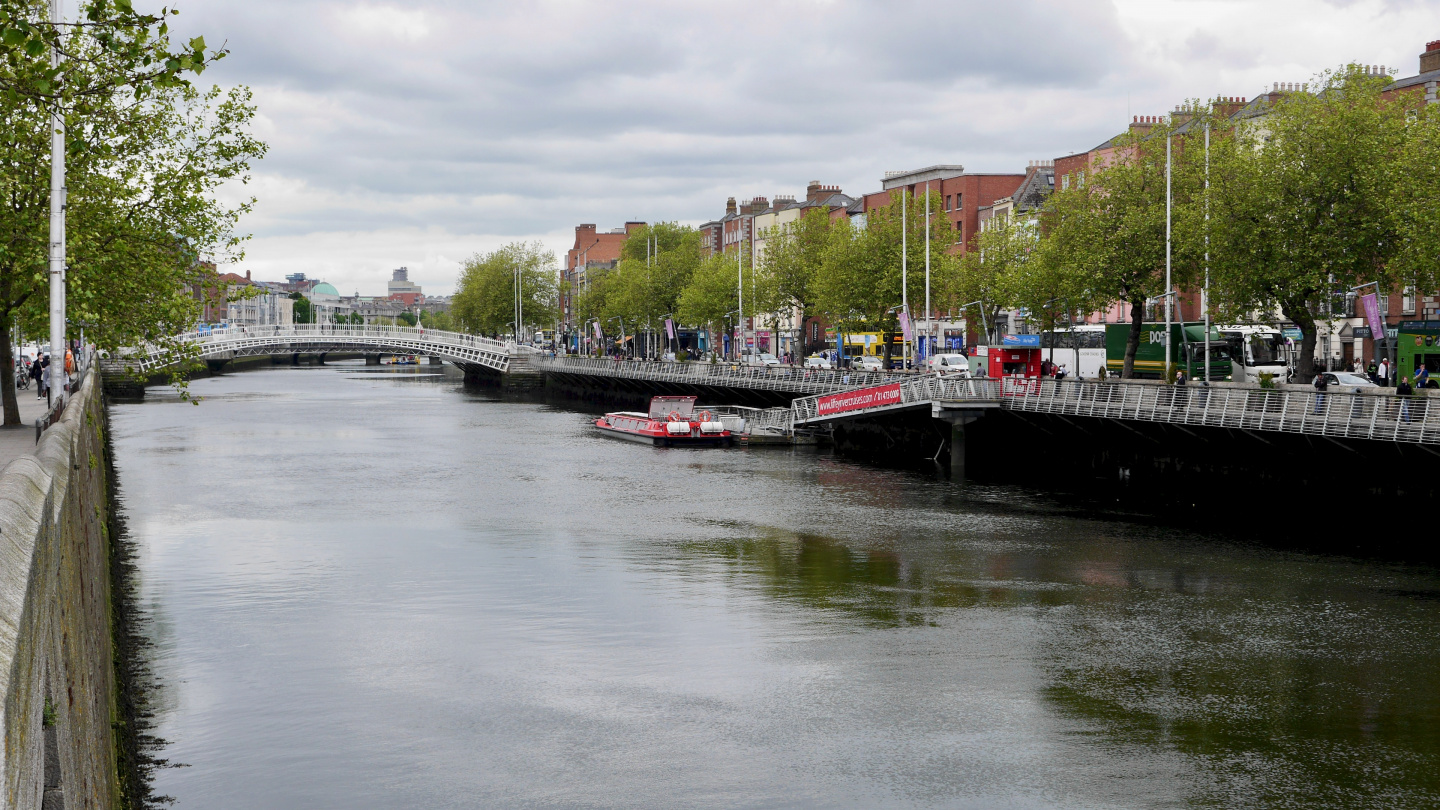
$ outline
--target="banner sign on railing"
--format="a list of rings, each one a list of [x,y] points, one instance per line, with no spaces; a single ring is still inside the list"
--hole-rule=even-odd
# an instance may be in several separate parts
[[[900,403],[902,398],[901,383],[892,384],[850,391],[819,397],[817,401],[817,415],[823,416]]]

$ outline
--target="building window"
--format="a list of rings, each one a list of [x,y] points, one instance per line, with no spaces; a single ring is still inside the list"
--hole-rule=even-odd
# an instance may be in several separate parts
[[[1078,171],[1076,177],[1077,175],[1077,188],[1084,188],[1085,175],[1084,171]]]
[[[955,209],[959,210],[963,208],[963,195],[957,193],[955,196]]]
[[[1067,174],[1062,177],[1062,190],[1068,190],[1070,186],[1070,175]]]
[[[1390,296],[1388,294],[1379,296],[1380,311],[1382,315],[1387,316],[1390,314]]]
[[[1416,306],[1415,291],[1413,287],[1407,287],[1403,289],[1402,298],[1402,314],[1415,314]]]

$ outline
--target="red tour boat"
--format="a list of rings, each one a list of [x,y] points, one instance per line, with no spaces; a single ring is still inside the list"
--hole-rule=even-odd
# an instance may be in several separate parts
[[[695,412],[696,397],[652,397],[648,414],[637,412],[612,412],[597,420],[595,426],[605,435],[656,446],[729,446],[733,436],[716,417],[707,411]]]

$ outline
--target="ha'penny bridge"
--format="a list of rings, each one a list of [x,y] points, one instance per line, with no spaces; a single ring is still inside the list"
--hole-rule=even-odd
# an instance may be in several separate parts
[[[456,365],[473,381],[547,389],[596,401],[641,404],[654,395],[697,395],[706,404],[745,406],[752,428],[774,435],[817,433],[882,456],[948,458],[952,470],[1000,464],[1064,465],[1071,455],[1107,459],[1096,463],[1124,479],[1147,466],[1229,474],[1232,462],[1259,458],[1278,469],[1309,473],[1317,469],[1363,469],[1381,477],[1386,466],[1440,457],[1440,397],[1433,408],[1427,392],[1399,398],[1388,389],[1334,389],[1320,394],[1310,387],[1285,385],[1267,389],[1237,382],[1173,387],[1154,381],[962,379],[915,372],[743,366],[724,362],[674,363],[544,354],[526,346],[465,334],[407,327],[299,325],[218,329],[181,335],[164,343],[125,352],[106,364],[106,370],[145,375],[186,359],[203,359],[214,368],[236,358],[259,356],[414,355]]]

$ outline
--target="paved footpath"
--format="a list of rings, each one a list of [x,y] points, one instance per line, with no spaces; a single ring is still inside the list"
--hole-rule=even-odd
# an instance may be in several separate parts
[[[6,467],[19,456],[34,453],[36,445],[34,422],[45,415],[47,409],[46,400],[35,396],[36,385],[32,382],[29,388],[15,391],[22,424],[18,426],[8,427],[0,427],[0,469]]]

